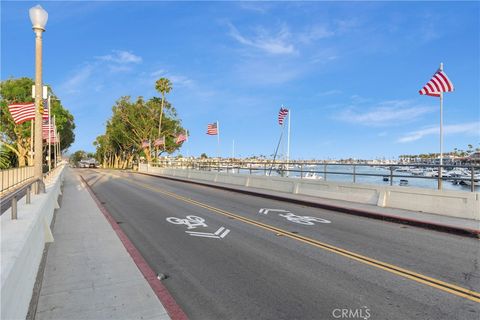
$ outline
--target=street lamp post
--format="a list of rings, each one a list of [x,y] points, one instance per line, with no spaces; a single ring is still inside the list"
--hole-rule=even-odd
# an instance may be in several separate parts
[[[29,9],[29,14],[35,34],[35,111],[35,128],[34,151],[34,177],[38,180],[39,186],[43,186],[43,172],[42,168],[43,160],[42,120],[43,111],[42,104],[42,34],[45,30],[45,26],[48,19],[48,14],[39,4]],[[41,187],[36,189],[36,193],[40,192]]]

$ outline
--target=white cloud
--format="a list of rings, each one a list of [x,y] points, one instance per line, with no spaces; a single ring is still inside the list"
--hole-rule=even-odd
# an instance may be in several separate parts
[[[368,110],[363,105],[361,111],[357,105],[348,107],[338,114],[337,114],[335,118],[347,122],[370,126],[387,126],[411,122],[416,120],[422,116],[435,110],[433,107],[418,105],[413,104],[411,101],[405,100],[393,100],[383,102]]]
[[[241,34],[236,27],[232,23],[228,23],[230,30],[230,36],[236,40],[241,44],[259,49],[270,54],[278,55],[293,54],[297,52],[293,44],[290,40],[291,38],[291,34],[286,26],[282,26],[276,34],[272,34],[266,30],[262,28],[257,28],[256,36],[249,38]]]
[[[94,57],[92,60],[84,62],[80,68],[72,72],[69,78],[60,85],[61,90],[67,93],[77,93],[83,91],[85,91],[87,86],[95,89],[92,90],[98,91],[102,89],[106,74],[108,74],[107,70],[111,73],[127,72],[132,70],[134,64],[142,63],[142,58],[130,52],[119,50],[112,50],[112,54]]]
[[[155,79],[152,81],[155,81],[159,79],[157,78],[163,77],[168,78],[172,83],[174,88],[175,87],[192,87],[195,83],[193,80],[185,76],[176,74],[173,74],[163,69],[159,69],[151,73],[150,76]]]
[[[443,126],[443,132],[445,135],[456,134],[470,134],[480,136],[480,122],[469,122],[471,123],[466,123],[450,125]],[[410,132],[406,134],[402,137],[397,140],[397,142],[404,143],[415,141],[429,135],[439,135],[439,126],[431,126],[420,130]]]
[[[271,6],[271,3],[259,2],[245,2],[241,1],[243,2],[237,2],[237,3],[241,9],[251,11],[258,13],[264,14],[268,12]]]
[[[330,90],[317,93],[317,96],[321,96],[320,97],[324,96],[328,96],[340,94],[343,92],[341,90],[333,89],[335,90]]]
[[[309,44],[317,40],[330,37],[334,35],[335,33],[327,28],[327,27],[319,25],[316,25],[311,27],[306,31],[304,32],[299,34],[297,38],[301,42],[307,44]]]
[[[93,66],[90,64],[86,64],[81,68],[75,72],[73,76],[67,80],[61,85],[61,89],[68,93],[73,93],[81,91],[84,84],[90,77],[92,74],[93,70]]]
[[[106,55],[97,57],[97,59],[104,61],[111,62],[119,64],[141,63],[142,62],[142,58],[130,52],[121,50],[113,50],[111,54]]]

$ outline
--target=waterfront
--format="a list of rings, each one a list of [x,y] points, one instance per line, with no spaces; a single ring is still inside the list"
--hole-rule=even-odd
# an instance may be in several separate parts
[[[340,182],[348,182],[371,185],[413,187],[432,189],[438,189],[437,167],[418,164],[417,165],[403,166],[396,164],[382,165],[323,163],[310,164],[290,162],[288,173],[285,169],[285,164],[276,163],[272,168],[272,163],[245,162],[241,161],[236,163],[228,162],[214,162],[198,162],[180,163],[172,162],[160,164],[159,166],[192,168],[224,172],[246,174],[280,176],[287,176],[294,179],[307,179]],[[448,190],[469,192],[473,191],[470,184],[471,178],[470,167],[452,166],[443,170],[443,177],[442,190]],[[454,181],[448,174],[461,169],[466,174]],[[476,184],[478,184],[478,165],[474,170]],[[474,191],[480,191],[480,186],[475,185]]]

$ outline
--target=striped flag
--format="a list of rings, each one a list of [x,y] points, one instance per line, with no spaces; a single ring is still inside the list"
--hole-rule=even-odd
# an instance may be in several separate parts
[[[143,147],[144,149],[149,147],[150,145],[150,141],[148,140],[143,140],[141,145],[142,149]]]
[[[33,120],[35,120],[35,103],[20,103],[18,104],[14,104],[8,105],[8,109],[15,123],[16,124],[20,124],[26,121]],[[43,114],[43,119],[48,119],[49,114],[48,109],[49,108],[45,108]]]
[[[42,125],[42,139],[46,140],[48,144],[49,138],[49,134],[50,136],[50,140],[52,144],[56,143],[55,127],[51,123],[49,126],[48,120],[43,120]]]
[[[156,147],[163,146],[165,145],[165,137],[161,137],[163,138],[158,138],[155,140],[153,145]]]
[[[208,125],[207,130],[207,134],[210,135],[217,135],[218,133],[218,127],[216,122],[213,123],[209,124]]]
[[[24,122],[29,120],[33,120],[35,117],[35,104],[33,103],[23,103],[19,104],[16,104],[8,105],[8,108],[11,115],[15,123],[16,124],[20,124]]]
[[[451,92],[455,90],[453,84],[442,70],[438,70],[431,79],[419,92],[420,95],[426,95],[438,97],[444,92]]]
[[[281,107],[279,111],[278,117],[278,121],[279,125],[283,125],[285,117],[288,115],[289,110],[285,108]]]
[[[187,140],[187,136],[186,134],[182,134],[182,133],[178,135],[176,140],[176,144],[180,144],[182,142]]]
[[[42,139],[47,141],[48,144],[48,137],[50,133],[50,141],[52,144],[56,143],[55,138],[55,128],[51,123],[49,126],[48,121],[43,120],[42,127]]]

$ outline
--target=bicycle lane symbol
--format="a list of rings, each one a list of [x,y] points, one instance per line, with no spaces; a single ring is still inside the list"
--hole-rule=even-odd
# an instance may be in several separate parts
[[[165,219],[172,224],[176,224],[180,225],[185,224],[189,230],[194,229],[198,227],[208,227],[203,218],[197,216],[191,215],[190,215],[183,219],[175,217],[169,217]]]
[[[203,218],[193,215],[189,215],[184,219],[176,217],[169,217],[165,219],[170,223],[180,225],[186,225],[188,230],[194,229],[198,227],[208,227]],[[224,227],[220,227],[218,230],[213,233],[208,232],[184,231],[191,236],[198,237],[210,238],[219,239],[225,238],[230,232],[230,230]]]
[[[315,222],[320,223],[327,224],[331,223],[331,221],[324,219],[316,217],[308,216],[303,216],[297,215],[291,212],[286,210],[280,209],[261,208],[258,213],[266,215],[270,212],[274,212],[278,214],[278,216],[286,218],[289,221],[300,224],[307,225],[315,225]]]
[[[294,214],[290,212],[283,214],[279,214],[279,216],[284,217],[288,220],[295,223],[306,225],[315,225],[315,222],[326,224],[332,223],[331,222],[331,221],[324,219],[316,217],[306,216],[299,216]]]

